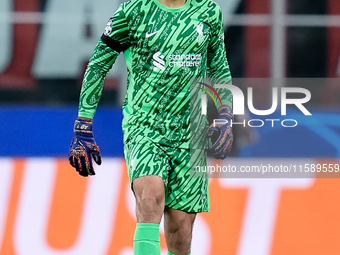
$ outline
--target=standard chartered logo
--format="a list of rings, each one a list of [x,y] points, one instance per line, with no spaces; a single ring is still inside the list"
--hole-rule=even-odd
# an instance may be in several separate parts
[[[153,63],[155,67],[154,66],[154,71],[160,70],[159,69],[163,71],[165,70],[165,66],[164,55],[159,51],[157,52],[153,55]]]
[[[172,54],[168,56],[169,62],[168,67],[197,67],[201,65],[202,59],[202,54],[194,54],[191,53],[187,54]],[[164,71],[166,68],[166,64],[164,60],[165,56],[159,51],[153,55],[153,59],[154,69],[155,71],[160,70]]]
[[[200,66],[202,58],[202,55],[200,54],[194,54],[188,53],[190,54],[171,54],[169,57],[170,62],[169,65],[171,67],[196,67]]]

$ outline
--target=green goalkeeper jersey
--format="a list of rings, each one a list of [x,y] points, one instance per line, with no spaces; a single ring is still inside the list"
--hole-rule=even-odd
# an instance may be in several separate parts
[[[80,99],[79,116],[91,118],[93,117],[102,92],[103,82],[108,71],[116,59],[120,52],[124,52],[128,73],[127,91],[123,107],[123,121],[124,141],[147,138],[155,142],[174,147],[190,148],[190,125],[192,110],[190,104],[190,91],[191,81],[196,78],[203,78],[207,75],[212,79],[216,78],[224,83],[230,83],[231,77],[225,51],[222,15],[219,5],[210,0],[187,0],[183,6],[175,9],[164,6],[157,0],[132,0],[121,5],[108,22],[103,35],[99,41],[91,58],[84,77]],[[230,91],[218,89],[223,104],[231,105],[232,97]]]

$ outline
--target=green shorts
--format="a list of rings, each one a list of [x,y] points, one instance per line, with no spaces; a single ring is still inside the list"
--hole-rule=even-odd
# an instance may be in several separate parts
[[[135,179],[143,176],[154,175],[160,176],[163,179],[165,187],[165,205],[171,208],[187,212],[208,212],[210,209],[208,186],[209,181],[206,175],[202,176],[195,175],[194,171],[190,170],[190,165],[193,166],[197,161],[197,165],[206,165],[206,154],[204,150],[196,151],[190,154],[190,149],[173,148],[155,143],[146,138],[137,142],[130,140],[125,144],[124,149],[129,178],[131,184]]]

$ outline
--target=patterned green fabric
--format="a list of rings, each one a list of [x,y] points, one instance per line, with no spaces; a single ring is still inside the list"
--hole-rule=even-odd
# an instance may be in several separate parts
[[[219,6],[211,0],[187,0],[184,6],[176,9],[168,8],[160,4],[158,0],[133,0],[121,5],[109,21],[105,29],[104,35],[105,43],[107,38],[115,43],[109,47],[100,40],[90,61],[83,84],[79,109],[79,116],[92,118],[94,114],[101,94],[104,77],[118,55],[117,48],[125,48],[124,54],[128,70],[127,94],[123,106],[123,121],[124,143],[133,138],[143,139],[145,137],[154,142],[173,147],[190,148],[190,81],[194,78],[204,78],[207,73],[212,80],[212,84],[221,83],[230,83],[231,77],[225,51],[222,16]],[[230,91],[217,89],[223,104],[231,105],[232,99]]]
[[[112,66],[119,54],[110,48],[100,40],[98,43],[90,60],[84,76],[81,92],[80,100],[79,105],[79,111],[78,116],[80,117],[93,118],[102,93],[103,83],[107,73]]]
[[[194,150],[194,152],[187,149],[162,146],[158,143],[155,143],[146,138],[139,141],[131,140],[125,144],[124,149],[129,178],[131,183],[137,178],[144,176],[153,175],[159,176],[163,179],[165,186],[165,205],[171,208],[187,212],[208,212],[210,209],[208,187],[208,178],[204,174],[193,171],[195,166],[206,166],[206,154],[204,150]]]

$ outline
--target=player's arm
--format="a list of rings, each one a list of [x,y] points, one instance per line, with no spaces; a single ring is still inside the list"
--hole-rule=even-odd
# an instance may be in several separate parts
[[[219,84],[231,84],[231,75],[227,59],[224,40],[223,18],[219,5],[216,8],[216,15],[213,16],[211,21],[212,27],[212,34],[207,53],[207,67],[208,76],[212,85]],[[220,159],[226,158],[231,149],[233,138],[231,124],[233,118],[232,109],[232,94],[230,90],[220,88],[216,90],[220,97],[222,102],[222,106],[218,99],[218,117],[219,121],[214,122],[209,128],[206,135],[210,138],[217,134],[217,139],[210,148],[211,152],[215,158]]]
[[[95,48],[86,70],[83,81],[80,97],[78,117],[93,118],[97,108],[102,92],[104,79],[117,58],[120,52],[124,51],[131,46],[129,35],[129,28],[124,11],[124,5],[123,3],[109,20],[107,24],[104,32]]]
[[[94,116],[102,93],[104,80],[108,72],[116,60],[120,52],[125,50],[130,47],[129,30],[124,13],[122,4],[109,21],[102,36],[96,46],[88,65],[84,76],[80,95],[78,117],[74,125],[74,136],[70,147],[69,158],[70,163],[82,176],[95,175],[92,163],[92,157],[97,164],[101,165],[101,156],[99,148],[94,139],[92,129],[92,120]]]

